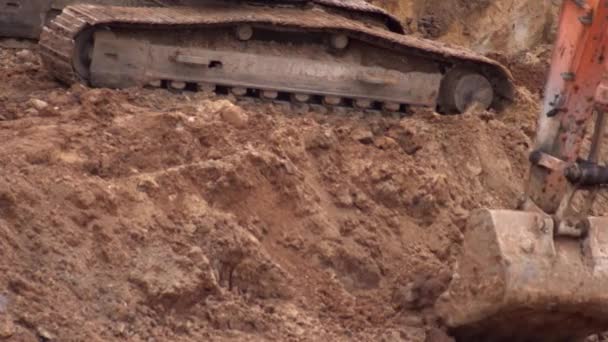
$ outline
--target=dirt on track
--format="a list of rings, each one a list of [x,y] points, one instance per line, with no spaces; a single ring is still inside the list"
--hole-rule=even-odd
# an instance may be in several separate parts
[[[521,87],[515,104],[502,113],[473,112],[458,116],[441,116],[429,110],[418,110],[403,119],[346,110],[326,113],[325,109],[245,102],[193,93],[174,94],[163,90],[132,89],[121,91],[90,89],[77,85],[67,89],[54,81],[40,65],[36,50],[0,49],[0,233],[0,341],[202,341],[245,340],[318,341],[450,341],[432,308],[435,298],[446,288],[462,240],[465,220],[471,210],[482,207],[512,208],[521,195],[539,96]]]

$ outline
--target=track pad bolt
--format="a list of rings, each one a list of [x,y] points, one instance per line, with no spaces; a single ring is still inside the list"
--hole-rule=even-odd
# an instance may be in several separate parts
[[[246,41],[251,39],[253,35],[253,28],[249,25],[240,25],[235,28],[237,38],[242,41]]]

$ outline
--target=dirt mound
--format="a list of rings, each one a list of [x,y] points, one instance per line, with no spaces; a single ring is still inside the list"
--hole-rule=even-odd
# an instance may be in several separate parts
[[[478,207],[513,208],[522,189],[526,160],[534,125],[537,98],[521,88],[518,102],[504,113],[470,113],[460,116],[442,116],[422,109],[405,118],[384,117],[371,113],[344,111],[327,113],[321,108],[239,102],[229,98],[209,98],[199,93],[174,94],[161,90],[93,90],[77,85],[67,90],[50,79],[39,63],[35,51],[1,49],[0,167],[0,338],[18,341],[128,340],[133,341],[268,340],[327,340],[448,341],[431,307],[436,297],[446,288],[463,235],[464,221],[470,211]]]

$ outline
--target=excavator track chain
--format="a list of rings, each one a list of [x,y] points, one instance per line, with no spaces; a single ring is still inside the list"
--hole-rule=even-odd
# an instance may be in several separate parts
[[[509,72],[496,62],[468,51],[396,33],[323,10],[282,7],[236,6],[217,6],[201,9],[190,7],[146,8],[76,5],[66,7],[61,15],[44,28],[40,41],[42,59],[54,76],[67,83],[79,81],[98,87],[122,88],[133,86],[163,87],[175,90],[202,90],[219,89],[240,96],[253,96],[263,99],[322,104],[326,106],[342,106],[404,113],[409,106],[434,106],[458,102],[448,98],[453,94],[479,92],[488,107],[510,99],[512,88]],[[457,68],[458,73],[483,77],[492,88],[490,92],[485,89],[443,89],[442,80]],[[459,86],[467,82],[450,81]]]

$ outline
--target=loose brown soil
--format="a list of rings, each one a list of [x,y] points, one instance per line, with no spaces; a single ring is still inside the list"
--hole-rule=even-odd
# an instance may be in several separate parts
[[[432,309],[435,298],[446,288],[462,240],[465,220],[470,211],[480,207],[513,208],[522,190],[538,101],[537,95],[520,87],[517,101],[503,113],[474,112],[459,116],[443,116],[422,109],[403,119],[353,112],[327,112],[318,108],[292,108],[288,105],[239,102],[229,98],[209,98],[199,93],[174,94],[163,90],[98,90],[76,85],[68,89],[52,80],[39,62],[35,50],[1,49],[0,54],[0,168],[0,339],[15,341],[201,341],[246,340],[317,341],[449,341]]]

